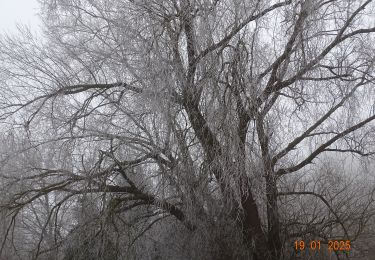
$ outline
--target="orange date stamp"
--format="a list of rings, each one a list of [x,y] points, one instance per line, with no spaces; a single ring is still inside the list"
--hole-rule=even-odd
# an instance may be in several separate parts
[[[302,240],[296,240],[294,243],[294,248],[295,252],[301,253],[302,252],[312,251],[317,253],[319,251],[324,250],[328,251],[328,253],[336,252],[343,253],[349,255],[350,253],[351,248],[351,244],[349,240],[331,240],[324,242],[323,242],[319,240],[306,241]]]

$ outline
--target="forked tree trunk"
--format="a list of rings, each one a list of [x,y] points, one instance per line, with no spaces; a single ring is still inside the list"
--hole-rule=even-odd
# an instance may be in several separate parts
[[[270,183],[267,190],[267,198],[268,204],[267,209],[268,225],[269,227],[267,236],[262,229],[262,224],[256,202],[253,196],[251,188],[248,187],[247,191],[242,193],[241,204],[244,212],[243,224],[243,233],[246,245],[255,252],[253,256],[254,260],[275,260],[280,258],[281,245],[280,238],[279,218],[278,217],[276,181],[275,179],[266,179],[267,183]],[[245,164],[246,156],[245,146],[247,127],[247,123],[249,118],[242,114],[238,127],[239,145],[239,160],[241,176],[247,177]],[[267,174],[267,176],[275,176],[272,174]]]
[[[257,206],[252,196],[248,195],[242,202],[242,206],[244,211],[243,226],[243,233],[245,240],[246,245],[254,252],[253,258],[256,260],[280,260],[281,250],[280,231],[278,223],[280,223],[276,220],[268,220],[276,225],[270,227],[267,236],[263,231],[261,226],[261,222],[259,216]]]

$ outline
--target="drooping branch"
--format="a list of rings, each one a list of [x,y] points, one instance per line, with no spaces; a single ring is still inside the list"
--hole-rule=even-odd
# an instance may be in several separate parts
[[[338,215],[334,210],[328,201],[320,194],[314,192],[306,191],[293,191],[289,192],[280,192],[276,195],[280,196],[297,195],[312,195],[318,198],[326,205],[329,210],[335,217],[337,221],[341,226],[344,232],[345,236],[346,239],[350,239],[348,231],[343,222]]]

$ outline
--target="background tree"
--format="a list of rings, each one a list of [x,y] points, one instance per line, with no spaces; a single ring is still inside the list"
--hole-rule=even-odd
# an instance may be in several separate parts
[[[44,221],[45,227],[60,216],[62,205],[79,205],[78,201],[88,195],[98,213],[96,235],[102,234],[102,245],[115,246],[113,236],[121,237],[124,233],[116,227],[124,224],[123,217],[134,220],[130,226],[139,233],[129,240],[142,236],[156,223],[170,223],[172,217],[183,225],[177,229],[188,237],[198,234],[206,240],[204,246],[217,248],[205,256],[215,258],[288,259],[292,241],[301,238],[356,240],[373,214],[374,188],[367,186],[358,192],[347,180],[359,180],[359,166],[346,173],[328,171],[321,162],[330,153],[333,161],[343,154],[346,158],[371,157],[374,153],[374,48],[371,44],[374,39],[374,4],[370,1],[333,0],[323,1],[240,1],[234,0],[212,1],[185,0],[153,1],[95,1],[58,0],[41,2],[45,36],[39,38],[26,30],[19,36],[3,36],[0,43],[2,89],[1,102],[1,115],[4,131],[16,131],[26,140],[21,150],[25,155],[44,146],[49,156],[28,162],[16,173],[22,176],[23,184],[19,191],[14,191],[4,205],[17,218],[26,208],[45,196],[53,196],[54,200],[47,202],[49,216]],[[35,259],[41,254],[41,242],[32,253]],[[65,235],[55,239],[55,244],[69,236],[67,231]],[[106,258],[98,248],[95,253],[98,258]],[[292,206],[300,210],[288,211]],[[10,221],[9,229],[16,224]]]

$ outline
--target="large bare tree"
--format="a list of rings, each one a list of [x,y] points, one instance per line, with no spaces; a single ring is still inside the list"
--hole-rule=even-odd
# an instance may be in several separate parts
[[[373,190],[364,188],[356,193],[344,179],[353,176],[353,172],[328,173],[321,162],[329,156],[332,160],[346,154],[356,158],[370,157],[375,153],[374,108],[375,97],[374,74],[374,3],[370,0],[301,0],[297,1],[181,0],[143,1],[56,0],[42,1],[43,37],[35,36],[25,28],[19,36],[2,36],[0,44],[1,76],[1,118],[4,131],[15,132],[21,141],[20,149],[28,159],[5,174],[4,187],[14,186],[22,179],[22,187],[15,191],[5,205],[15,218],[24,208],[42,198],[54,198],[49,204],[44,230],[53,229],[47,224],[57,220],[62,206],[86,194],[96,197],[105,217],[103,223],[125,212],[132,212],[151,226],[169,216],[178,220],[188,233],[219,228],[226,222],[232,229],[241,231],[237,236],[253,259],[288,259],[291,239],[309,236],[326,241],[334,236],[353,241],[361,232],[373,212]],[[316,213],[310,216],[291,214],[293,207]],[[343,190],[352,198],[346,204],[339,200]],[[228,246],[222,259],[236,258]],[[37,258],[43,245],[39,242],[33,256]],[[324,176],[331,181],[331,187],[321,181]],[[349,215],[343,211],[357,208]],[[16,221],[10,221],[9,232]],[[217,244],[224,237],[217,236]],[[362,200],[355,200],[360,193]]]

